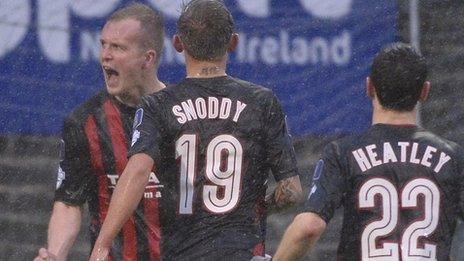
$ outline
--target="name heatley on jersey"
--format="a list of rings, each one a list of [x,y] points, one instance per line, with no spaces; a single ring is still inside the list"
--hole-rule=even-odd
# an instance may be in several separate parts
[[[435,173],[439,172],[445,164],[451,160],[450,156],[443,152],[438,153],[438,151],[435,147],[428,145],[422,155],[418,155],[418,149],[421,144],[414,142],[398,142],[397,145],[400,149],[400,155],[395,154],[392,143],[394,147],[395,143],[385,142],[383,144],[383,148],[377,148],[376,144],[373,144],[351,151],[362,172],[364,172],[373,167],[392,162],[407,162],[415,164],[419,164],[428,167],[432,167]],[[378,158],[377,151],[383,149],[383,158]],[[408,154],[407,150],[408,146],[412,146]]]

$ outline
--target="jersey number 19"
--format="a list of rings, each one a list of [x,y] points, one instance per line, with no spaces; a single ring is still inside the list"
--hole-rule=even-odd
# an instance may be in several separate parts
[[[217,214],[228,212],[235,208],[239,201],[242,173],[242,159],[243,153],[242,146],[236,138],[230,135],[219,135],[212,139],[207,146],[205,171],[206,177],[213,185],[204,185],[202,196],[204,206],[210,211]],[[183,134],[176,142],[176,158],[180,163],[180,187],[179,214],[193,214],[192,204],[194,193],[194,188],[195,178],[197,171],[197,136],[193,134]],[[223,196],[219,192],[219,188],[223,188]]]

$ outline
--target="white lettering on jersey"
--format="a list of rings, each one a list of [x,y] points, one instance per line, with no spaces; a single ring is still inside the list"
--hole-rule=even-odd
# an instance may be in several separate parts
[[[219,102],[218,98],[214,97],[208,97],[208,118],[211,119],[217,118],[219,114]]]
[[[205,119],[222,119],[224,120],[232,118],[231,121],[238,122],[242,113],[248,105],[238,100],[234,101],[228,98],[207,97],[207,101],[203,98],[199,97],[194,100],[190,99],[183,101],[179,104],[172,107],[172,112],[180,124],[183,124],[189,121]]]
[[[175,116],[177,116],[177,119],[180,124],[184,124],[187,120],[187,119],[185,115],[182,110],[182,109],[179,105],[175,105],[174,107],[173,105],[172,111]]]
[[[430,161],[433,155],[431,154],[434,153],[438,150],[436,148],[429,146],[428,145],[421,161],[421,164],[425,166],[430,167],[432,163]]]
[[[413,142],[414,143],[404,142],[398,142],[398,146],[400,151],[400,155],[397,155],[395,153],[390,142],[383,142],[383,157],[380,159],[377,152],[378,148],[375,144],[368,145],[363,148],[361,148],[351,151],[361,171],[364,172],[373,167],[388,163],[393,163],[398,162],[398,156],[400,157],[400,162],[405,163],[407,162],[420,165],[427,167],[433,167],[434,172],[438,173],[447,162],[451,160],[450,156],[441,151],[438,159],[437,149],[432,146],[427,146],[424,150],[423,155],[419,155],[419,143]],[[407,149],[411,144],[411,149],[409,153]],[[433,157],[437,158],[435,161]],[[436,162],[434,166],[434,162]]]
[[[354,156],[359,166],[363,172],[371,168],[372,167],[363,150],[361,149],[357,149],[359,150],[352,151],[352,153]]]
[[[230,115],[231,105],[232,101],[228,98],[223,98],[222,100],[220,112],[219,118],[223,119],[227,119]]]
[[[384,144],[384,148],[383,161],[385,163],[393,162],[397,162],[398,161],[396,155],[395,155],[392,147],[390,143],[389,142],[385,142]]]
[[[434,172],[438,173],[440,171],[444,164],[448,162],[451,158],[451,157],[442,152],[441,151],[439,162],[435,168],[434,167]]]
[[[383,163],[379,160],[377,158],[377,153],[374,151],[377,149],[375,144],[371,144],[373,145],[366,146],[366,150],[368,154],[368,155],[373,167],[377,166]]]
[[[244,110],[247,105],[246,104],[241,102],[242,101],[237,101],[237,107],[233,120],[235,122],[237,122],[239,117],[240,117],[241,112]]]
[[[398,146],[402,147],[401,148],[401,162],[406,162],[406,157],[407,147],[409,146],[409,142],[398,142]]]

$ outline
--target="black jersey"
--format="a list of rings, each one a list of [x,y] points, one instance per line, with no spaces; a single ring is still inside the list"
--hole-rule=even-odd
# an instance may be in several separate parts
[[[160,216],[163,234],[162,245],[162,257],[167,260],[196,260],[201,257],[208,259],[208,254],[223,249],[247,250],[262,255],[264,238],[262,222],[266,217],[263,209],[267,178],[271,170],[277,181],[296,175],[296,162],[292,144],[287,131],[284,114],[277,99],[270,90],[229,76],[200,79],[187,78],[181,83],[144,98],[142,108],[138,110],[130,155],[138,153],[146,153],[154,159],[159,178],[165,185],[165,190],[160,203]]]
[[[326,146],[322,158],[317,165],[313,179],[313,183],[307,203],[307,211],[318,213],[327,223],[331,218],[334,211],[341,203],[344,207],[344,218],[338,254],[339,260],[448,260],[451,243],[457,219],[462,216],[463,166],[463,149],[454,143],[441,138],[419,127],[412,125],[405,126],[376,124],[365,133],[341,139]]]
[[[121,103],[104,90],[74,111],[65,121],[62,135],[64,147],[62,158],[58,172],[57,188],[54,199],[71,205],[82,205],[87,202],[91,218],[90,228],[91,244],[93,246],[107,213],[112,193],[120,176],[124,169],[127,162],[127,155],[134,116],[136,110]],[[159,247],[160,235],[157,198],[161,197],[161,185],[157,179],[155,174],[151,172],[150,181],[145,192],[144,198],[131,218],[124,226],[121,233],[116,238],[111,249],[111,260],[160,260]]]

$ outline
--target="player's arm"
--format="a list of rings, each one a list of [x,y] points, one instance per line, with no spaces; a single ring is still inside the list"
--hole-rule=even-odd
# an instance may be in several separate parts
[[[95,176],[91,174],[88,155],[85,136],[77,121],[72,117],[65,120],[63,131],[63,139],[61,144],[59,169],[58,173],[57,188],[55,192],[55,201],[49,223],[48,230],[47,248],[41,248],[35,260],[66,260],[68,254],[75,241],[80,229],[82,217],[82,205],[85,204],[89,191],[93,187],[89,184],[95,184]]]
[[[326,222],[316,214],[309,212],[297,215],[286,231],[275,255],[273,260],[278,261],[297,260],[301,260],[306,253],[311,250],[321,235],[325,230],[326,226]]]
[[[303,198],[303,194],[299,177],[300,176],[296,175],[282,180],[278,182],[274,191],[266,196],[266,202],[267,210],[271,213],[283,210],[293,206],[296,204],[301,202]]]
[[[277,97],[274,96],[270,99],[269,110],[266,117],[266,141],[267,161],[276,180],[277,184],[274,191],[266,197],[266,205],[269,213],[282,210],[292,206],[301,201],[303,197],[301,185],[296,166],[297,165],[295,153],[290,135],[289,135],[284,113]]]
[[[48,228],[48,245],[47,249],[43,248],[39,250],[38,256],[34,259],[35,261],[46,260],[66,260],[69,252],[80,230],[82,215],[82,210],[80,206],[72,206],[58,201],[54,203],[53,209]]]
[[[305,213],[298,215],[287,230],[275,256],[275,260],[298,260],[302,258],[306,252],[310,250],[324,231],[327,224],[332,217],[335,210],[341,203],[346,187],[344,175],[342,175],[343,168],[340,162],[340,148],[333,143],[326,146],[321,160],[319,160],[315,168],[313,178],[311,190],[305,205]]]
[[[137,206],[142,197],[146,185],[154,162],[152,158],[146,154],[139,153],[130,157],[129,161],[118,182],[112,196],[109,208],[108,213],[105,219],[101,230],[94,246],[90,260],[107,260],[109,252],[112,242],[124,224],[129,218]]]

